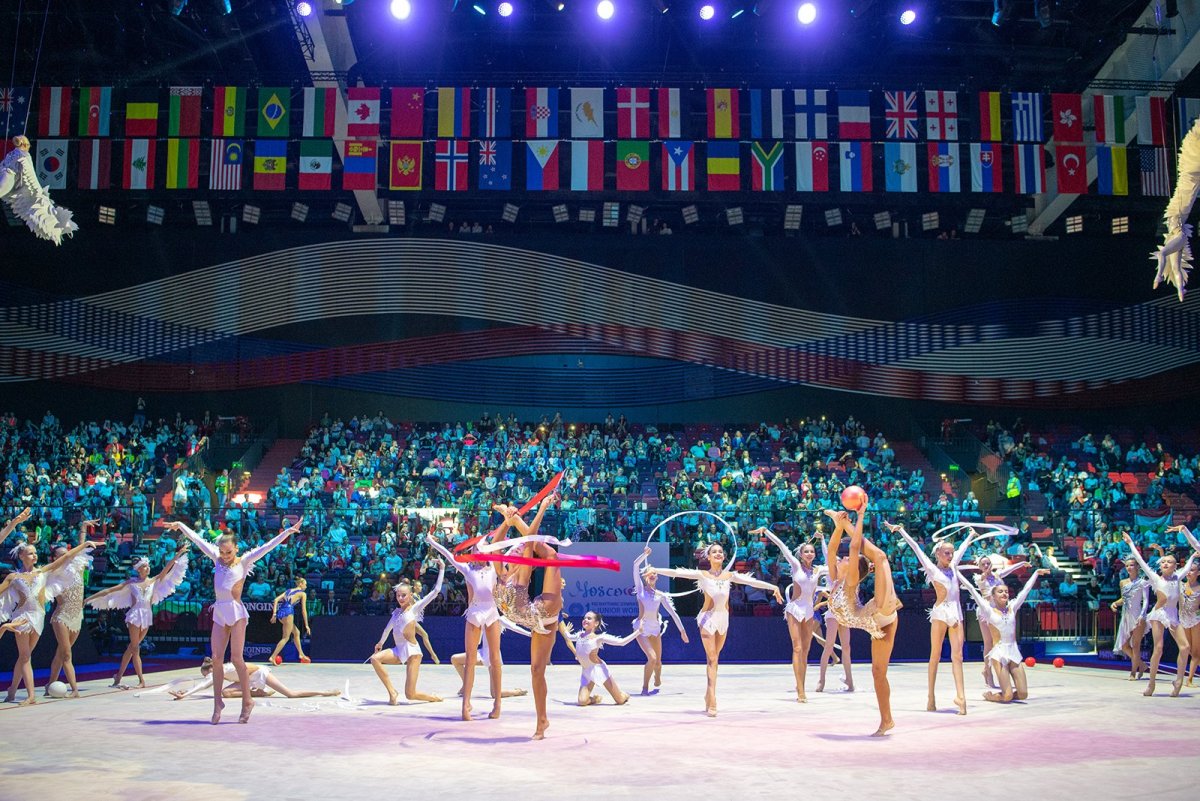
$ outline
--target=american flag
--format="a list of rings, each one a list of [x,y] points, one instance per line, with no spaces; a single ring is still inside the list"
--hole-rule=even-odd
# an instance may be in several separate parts
[[[496,142],[492,140],[485,140],[480,142],[479,161],[479,165],[496,165]]]
[[[909,91],[885,91],[884,95],[885,101],[886,138],[893,139],[918,139],[917,124],[919,116],[916,106],[916,93]]]
[[[244,157],[244,148],[242,140],[228,139],[213,139],[210,157],[210,189],[219,190],[240,190],[242,185],[242,177]]]
[[[1168,162],[1168,152],[1166,148],[1154,147],[1139,147],[1139,154],[1141,183],[1144,196],[1169,196],[1171,192],[1171,185]]]

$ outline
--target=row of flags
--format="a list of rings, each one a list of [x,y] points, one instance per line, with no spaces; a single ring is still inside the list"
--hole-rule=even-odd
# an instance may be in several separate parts
[[[341,190],[377,190],[381,185],[392,190],[479,191],[675,191],[918,192],[950,193],[963,192],[1036,194],[1046,192],[1047,148],[1041,143],[946,142],[756,141],[746,145],[737,141],[645,140],[528,140],[442,140],[342,140]],[[279,140],[139,138],[94,140],[41,139],[34,144],[35,164],[41,181],[47,188],[112,189],[200,189],[202,157],[206,155],[209,190],[333,190],[335,141],[327,139]],[[1131,167],[1139,174],[1142,195],[1167,196],[1171,188],[1169,149],[1138,146],[1134,166],[1124,145],[1057,144],[1053,153],[1058,192],[1088,194],[1088,158],[1096,158],[1095,194],[1129,195]],[[114,149],[121,164],[114,181]],[[1005,171],[1006,153],[1012,168]]]
[[[1083,143],[1089,120],[1095,144],[1127,145],[1135,133],[1140,145],[1173,146],[1200,115],[1200,100],[1178,98],[1173,120],[1166,97],[1052,93],[1012,92],[978,92],[963,108],[957,91],[704,88],[703,128],[693,124],[699,112],[698,91],[675,88],[532,87],[519,90],[503,87],[349,87],[344,100],[338,88],[172,86],[164,96],[161,89],[43,86],[37,90],[36,132],[39,137],[106,137],[122,133],[113,124],[114,117],[122,118],[125,137],[234,138],[290,138],[407,139],[442,138],[617,139],[850,140],[1008,141],[1042,143],[1050,133],[1056,142]],[[22,132],[30,105],[29,89],[0,90],[0,121],[9,135]]]

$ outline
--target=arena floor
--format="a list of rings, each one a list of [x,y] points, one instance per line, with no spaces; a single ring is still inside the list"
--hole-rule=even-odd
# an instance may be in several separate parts
[[[925,712],[925,665],[905,664],[891,668],[896,729],[885,739],[868,737],[878,723],[867,665],[856,666],[857,692],[812,693],[804,706],[792,700],[789,665],[723,665],[719,685],[720,716],[712,720],[703,715],[703,666],[667,666],[660,694],[634,698],[627,706],[575,707],[578,667],[569,664],[551,667],[551,729],[542,743],[527,739],[535,726],[530,697],[507,699],[501,720],[486,720],[489,699],[477,697],[473,722],[458,721],[457,679],[448,665],[422,667],[421,689],[448,697],[444,703],[387,706],[384,690],[367,665],[314,664],[277,667],[276,674],[294,689],[327,689],[350,681],[351,699],[260,699],[249,726],[237,724],[238,701],[229,702],[223,724],[210,726],[211,695],[175,702],[163,694],[137,695],[88,681],[81,700],[52,700],[27,708],[0,706],[0,799],[153,800],[391,797],[406,798],[628,797],[647,793],[656,798],[713,797],[843,797],[853,782],[853,797],[919,798],[944,797],[1012,798],[1015,792],[1047,798],[1195,797],[1187,766],[1200,733],[1200,689],[1186,689],[1179,699],[1168,698],[1170,683],[1159,681],[1160,696],[1148,699],[1120,671],[1039,666],[1030,671],[1031,700],[1007,706],[983,702],[977,665],[968,665],[969,715],[955,716],[948,668],[939,678],[941,713]],[[640,690],[640,667],[613,666],[625,690]],[[528,667],[511,665],[504,686],[529,687]],[[149,676],[155,683],[193,674],[177,671]],[[486,676],[481,670],[475,689],[486,692]],[[403,670],[394,670],[394,682],[402,688]]]

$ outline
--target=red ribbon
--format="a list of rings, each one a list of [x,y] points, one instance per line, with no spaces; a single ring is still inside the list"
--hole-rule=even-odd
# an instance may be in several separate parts
[[[542,502],[542,500],[555,490],[561,481],[564,473],[561,471],[551,479],[549,483],[517,510],[517,515],[523,515]],[[464,562],[473,560],[463,558],[462,554],[470,549],[480,541],[486,541],[499,532],[499,526],[487,534],[474,537],[460,543],[453,548],[453,552],[456,556],[456,560]]]
[[[551,567],[594,568],[605,569],[619,572],[622,568],[618,561],[610,558],[591,555],[559,555],[554,559],[501,554],[487,554],[474,553],[461,555],[456,557],[459,561],[468,562],[493,562],[538,567]]]

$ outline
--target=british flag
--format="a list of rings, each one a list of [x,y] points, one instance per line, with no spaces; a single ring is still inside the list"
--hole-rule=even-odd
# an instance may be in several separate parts
[[[919,119],[919,114],[917,110],[917,93],[912,91],[884,91],[886,128],[885,137],[891,139],[918,139],[918,134],[917,124]]]
[[[485,140],[480,142],[479,159],[478,164],[492,166],[496,164],[496,142],[492,140]]]

